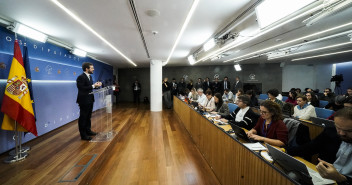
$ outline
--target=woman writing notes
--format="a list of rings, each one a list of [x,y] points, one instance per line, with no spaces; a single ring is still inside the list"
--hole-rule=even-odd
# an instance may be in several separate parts
[[[273,102],[269,100],[265,100],[267,101],[262,102],[260,106],[260,112],[261,116],[258,121],[255,127],[254,128],[247,132],[248,137],[258,141],[262,141],[271,145],[282,147],[286,145],[288,140],[288,130],[286,126],[282,120],[282,115],[280,106],[278,104]]]

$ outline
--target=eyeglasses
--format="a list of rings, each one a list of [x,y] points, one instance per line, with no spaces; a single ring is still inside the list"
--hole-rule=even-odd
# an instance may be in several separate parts
[[[329,91],[323,91],[326,92],[331,92]]]
[[[265,111],[261,111],[260,109],[260,114],[266,114],[270,112]]]

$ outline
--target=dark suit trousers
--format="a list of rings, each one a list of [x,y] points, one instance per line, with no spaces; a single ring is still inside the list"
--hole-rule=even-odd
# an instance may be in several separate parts
[[[80,110],[80,116],[78,122],[79,131],[82,138],[88,136],[87,133],[91,131],[91,118],[93,107],[93,103],[89,104],[79,104]]]

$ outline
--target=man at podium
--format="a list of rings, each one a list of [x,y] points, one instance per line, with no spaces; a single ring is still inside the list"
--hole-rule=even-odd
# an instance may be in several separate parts
[[[82,140],[89,140],[93,139],[89,136],[91,136],[98,134],[94,132],[91,129],[91,118],[93,107],[94,99],[94,95],[88,93],[91,93],[94,88],[99,88],[102,84],[101,82],[97,82],[93,84],[93,82],[91,74],[93,74],[94,68],[93,64],[88,62],[84,62],[82,65],[83,73],[79,75],[76,81],[76,84],[78,89],[77,102],[79,104],[80,110],[80,116],[78,121],[78,125],[80,134]]]

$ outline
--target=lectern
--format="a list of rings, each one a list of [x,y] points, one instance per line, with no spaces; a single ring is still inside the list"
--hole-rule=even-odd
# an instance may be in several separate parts
[[[98,133],[97,134],[90,142],[103,142],[112,140],[113,138],[117,133],[113,131],[112,126],[112,98],[111,94],[113,90],[114,86],[108,86],[94,91],[90,94],[94,94],[95,98],[94,107],[96,108],[94,112],[92,114],[91,120],[92,130],[93,130]]]

